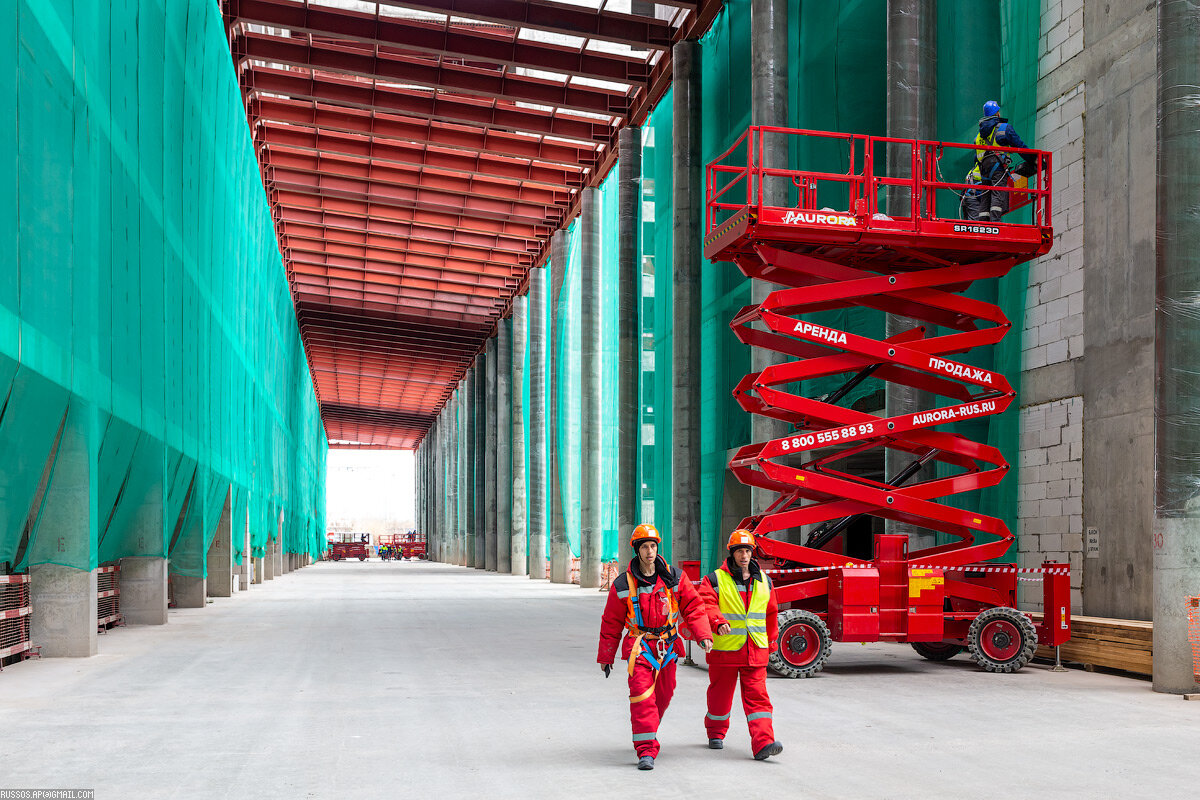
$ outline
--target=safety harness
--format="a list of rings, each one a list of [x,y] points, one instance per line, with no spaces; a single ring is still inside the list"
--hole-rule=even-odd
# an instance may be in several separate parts
[[[658,672],[677,658],[677,653],[674,646],[678,635],[678,605],[675,592],[664,584],[663,588],[669,600],[668,622],[665,626],[648,627],[643,624],[638,598],[639,588],[632,570],[627,573],[628,593],[625,626],[631,636],[635,636],[628,661],[628,675],[633,676],[637,656],[643,655],[654,670],[656,682]],[[643,697],[653,692],[653,686]]]
[[[996,140],[996,135],[1003,122],[999,122],[992,127],[986,137],[978,132],[975,140],[976,152],[975,163],[970,175],[974,182],[982,183],[985,168],[989,174],[993,171],[992,166],[997,162],[1006,173],[1010,163],[1006,153],[1001,153],[990,149],[998,146]]]

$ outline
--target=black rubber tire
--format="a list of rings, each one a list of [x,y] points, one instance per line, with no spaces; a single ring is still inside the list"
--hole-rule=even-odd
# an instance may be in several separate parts
[[[832,639],[828,628],[823,620],[815,614],[807,610],[792,609],[780,612],[778,617],[779,631],[779,649],[769,655],[769,666],[775,673],[787,678],[809,678],[821,671],[831,652]],[[815,632],[819,639],[819,654],[811,661],[800,667],[788,662],[782,654],[788,636],[797,634],[796,626],[805,626]]]
[[[960,645],[940,642],[911,642],[911,646],[916,652],[926,659],[933,661],[946,661],[962,652],[964,648]]]
[[[981,612],[971,624],[967,638],[968,650],[972,659],[986,671],[1001,673],[1012,673],[1018,671],[1032,659],[1038,643],[1037,632],[1029,618],[1017,610],[1007,607],[994,607]],[[980,635],[993,622],[1007,622],[1016,630],[1020,638],[1015,649],[1014,654],[1001,660],[987,653],[980,643]]]

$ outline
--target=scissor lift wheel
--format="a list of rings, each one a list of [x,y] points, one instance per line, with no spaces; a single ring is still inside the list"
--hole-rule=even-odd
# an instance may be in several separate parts
[[[821,670],[831,651],[832,639],[828,628],[823,620],[815,614],[805,610],[793,609],[779,613],[778,650],[769,656],[769,664],[773,671],[785,677],[794,678],[804,678],[811,677]]]
[[[1011,673],[1019,670],[1032,659],[1038,643],[1037,632],[1028,617],[1014,609],[1006,607],[994,607],[981,612],[971,624],[967,639],[970,656],[987,671]]]

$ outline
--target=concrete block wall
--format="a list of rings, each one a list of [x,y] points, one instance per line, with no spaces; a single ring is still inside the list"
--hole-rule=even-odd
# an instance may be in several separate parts
[[[1071,564],[1072,608],[1082,608],[1083,500],[1083,398],[1074,397],[1021,408],[1020,423],[1021,467],[1019,471],[1018,544],[1020,566],[1037,568],[1045,559]],[[1040,582],[1022,582],[1020,589],[1021,607],[1028,610],[1041,610],[1042,588]]]
[[[1043,0],[1041,5],[1039,77],[1049,74],[1083,51],[1084,47],[1084,0]]]
[[[1036,145],[1053,153],[1053,224],[1055,229],[1054,246],[1048,255],[1030,263],[1022,344],[1024,370],[1030,370],[1083,357],[1084,346],[1084,131],[1085,89],[1081,82],[1039,108],[1036,125]]]
[[[1112,3],[1108,0],[1042,0],[1036,129],[1027,141],[1054,154],[1054,246],[1050,254],[1030,265],[1022,338],[1020,499],[1018,548],[1023,563],[1036,566],[1044,558],[1071,560],[1074,609],[1079,614],[1149,620],[1152,606],[1152,562],[1148,544],[1153,515],[1154,345],[1155,118],[1157,18],[1155,4]],[[1099,557],[1082,559],[1082,535],[1093,526],[1100,532]],[[1040,599],[1041,584],[1025,582],[1020,595],[1027,608],[1035,608]]]

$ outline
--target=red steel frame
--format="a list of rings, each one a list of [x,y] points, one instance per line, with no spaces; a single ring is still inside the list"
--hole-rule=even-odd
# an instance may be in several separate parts
[[[740,482],[780,494],[766,511],[741,523],[758,534],[758,555],[769,564],[798,570],[777,574],[777,596],[782,606],[811,610],[826,620],[836,641],[964,642],[971,621],[987,607],[1016,607],[1017,569],[983,562],[1006,555],[1014,537],[1002,520],[936,502],[942,498],[997,485],[1009,469],[999,449],[936,428],[949,423],[1003,413],[1016,394],[1002,374],[965,364],[960,354],[1001,341],[1012,326],[997,306],[961,295],[975,281],[1002,276],[1016,265],[1048,251],[1051,243],[1051,158],[1048,152],[1032,150],[1040,185],[999,187],[1013,196],[1012,208],[1030,205],[1030,223],[973,223],[937,216],[937,199],[973,187],[940,178],[942,156],[972,146],[782,128],[753,127],[707,168],[706,258],[734,262],[747,277],[783,284],[759,305],[742,308],[730,325],[740,341],[797,359],[746,376],[733,392],[744,410],[791,423],[794,434],[741,447],[729,463]],[[874,559],[851,558],[835,550],[838,538],[813,548],[769,538],[770,533],[843,520],[859,514],[907,522],[948,535],[953,542],[909,553],[905,535],[876,535]],[[950,400],[936,409],[886,418],[791,392],[796,383],[836,375],[901,383]],[[891,486],[840,470],[838,462],[880,447],[902,450],[921,463],[942,462],[950,476]],[[766,136],[841,143],[847,155],[845,172],[766,168],[759,157]],[[808,322],[806,313],[858,306],[927,322],[883,341]],[[1057,645],[1070,638],[1069,565],[1045,563],[1043,579],[1046,619],[1036,627],[1041,644]],[[912,178],[885,177],[875,164],[884,148],[898,148]],[[764,203],[764,183],[786,182],[799,203],[784,208]],[[878,198],[889,187],[907,187],[908,207],[881,215]],[[828,199],[834,186],[840,189],[844,210],[818,207],[818,192]]]
[[[40,656],[39,647],[31,643],[30,635],[30,617],[31,613],[29,575],[25,574],[17,575],[0,575],[0,670],[3,670],[3,660],[15,656],[27,658],[34,654]]]
[[[105,632],[111,626],[117,625],[125,626],[124,616],[120,611],[120,565],[111,565],[97,568],[98,601],[97,606],[97,624],[99,632]]]

